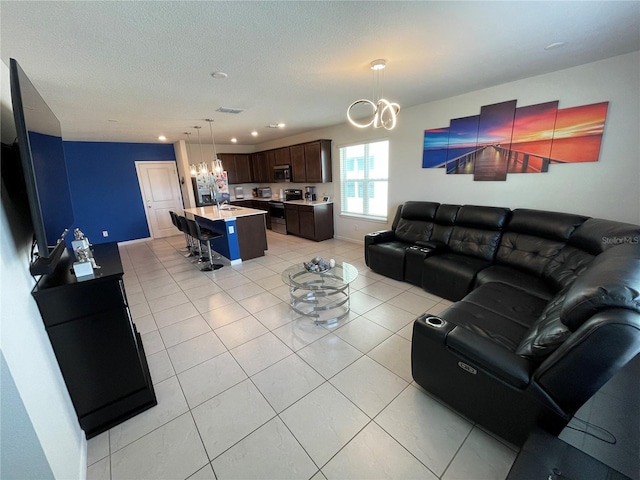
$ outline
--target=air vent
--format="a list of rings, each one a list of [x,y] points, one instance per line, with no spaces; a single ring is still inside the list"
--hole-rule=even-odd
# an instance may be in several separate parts
[[[217,109],[217,111],[223,113],[238,114],[244,111],[244,109],[238,108],[225,107],[221,107]]]

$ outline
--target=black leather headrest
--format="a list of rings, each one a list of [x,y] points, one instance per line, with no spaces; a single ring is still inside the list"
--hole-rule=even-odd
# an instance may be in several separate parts
[[[566,241],[575,230],[579,226],[589,217],[578,215],[554,212],[526,209],[514,209],[512,213],[511,217],[507,226],[508,231],[526,234],[553,240]]]
[[[640,312],[640,244],[634,244],[628,243],[611,248],[596,257],[589,267],[579,275],[568,290],[560,315],[561,321],[573,332],[593,315],[608,308],[625,308]]]
[[[403,219],[410,220],[432,221],[434,217],[439,204],[434,202],[412,201],[406,201],[403,207],[401,215]]]
[[[435,222],[441,225],[454,225],[456,220],[457,215],[460,208],[460,205],[442,204],[438,207],[435,218]]]
[[[459,209],[455,224],[466,227],[493,230],[502,230],[507,223],[510,213],[508,208],[465,205]]]
[[[613,246],[617,246],[624,243],[640,243],[640,226],[626,223],[594,218],[588,218],[570,237],[568,243],[571,245],[586,251],[592,254],[597,255],[603,252],[607,249]]]

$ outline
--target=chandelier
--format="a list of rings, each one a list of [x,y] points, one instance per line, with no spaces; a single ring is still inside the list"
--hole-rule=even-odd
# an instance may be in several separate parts
[[[374,100],[362,99],[357,100],[350,105],[347,110],[347,117],[350,123],[356,127],[361,128],[366,128],[370,126],[377,128],[383,127],[387,130],[391,130],[395,128],[400,107],[397,103],[390,102],[383,97],[380,77],[382,71],[386,66],[386,61],[383,59],[378,59],[371,62],[371,68],[374,73]],[[352,118],[351,111],[355,106],[368,105],[372,108],[373,114],[369,121],[365,123],[360,123]]]

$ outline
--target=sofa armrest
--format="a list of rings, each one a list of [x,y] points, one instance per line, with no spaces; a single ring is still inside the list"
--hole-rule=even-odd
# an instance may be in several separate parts
[[[537,365],[482,336],[463,327],[457,326],[452,329],[447,337],[447,346],[450,350],[468,361],[472,367],[480,368],[484,372],[501,380],[516,388],[523,389],[529,384],[532,375]]]
[[[396,238],[394,230],[382,230],[378,231],[369,233],[364,236],[364,247],[365,263],[368,267],[369,264],[368,257],[368,249],[370,245],[392,241]]]
[[[372,244],[395,240],[396,238],[394,230],[380,230],[382,231],[371,232],[365,235],[365,244],[367,243]]]

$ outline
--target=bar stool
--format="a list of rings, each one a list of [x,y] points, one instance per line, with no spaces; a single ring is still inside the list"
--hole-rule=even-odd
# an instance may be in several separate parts
[[[178,230],[184,234],[186,244],[185,248],[190,251],[190,247],[187,232],[184,231],[177,214],[173,211],[169,211],[170,217],[171,217],[172,223]]]
[[[223,235],[201,227],[197,222],[191,219],[186,219],[190,235],[199,242],[200,246],[204,241],[207,245],[209,262],[209,265],[202,268],[201,271],[209,271],[216,270],[224,266],[221,264],[214,264],[212,252],[211,241],[222,237]]]
[[[195,239],[191,235],[188,222],[185,216],[178,215],[177,219],[185,236],[187,243],[187,248],[190,252],[184,257],[191,257],[196,256],[196,252],[198,251],[197,247],[195,243]]]

